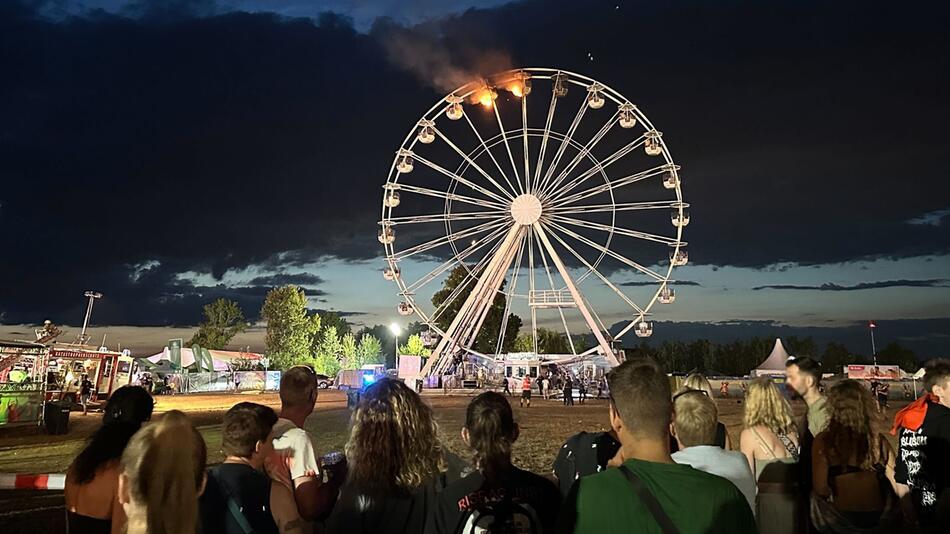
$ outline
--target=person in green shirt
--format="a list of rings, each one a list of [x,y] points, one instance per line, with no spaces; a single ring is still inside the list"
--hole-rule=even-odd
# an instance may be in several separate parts
[[[610,372],[607,378],[610,392],[609,413],[611,425],[619,438],[621,448],[606,470],[577,480],[563,505],[559,524],[560,532],[577,534],[646,533],[721,533],[740,534],[756,532],[755,520],[746,499],[733,483],[725,479],[672,461],[669,440],[673,410],[669,378],[652,359],[634,359],[625,362]]]

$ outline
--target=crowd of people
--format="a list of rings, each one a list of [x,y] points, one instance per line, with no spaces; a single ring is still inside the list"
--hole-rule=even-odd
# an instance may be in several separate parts
[[[459,433],[469,452],[460,456],[447,450],[431,408],[414,389],[388,377],[366,388],[353,411],[344,452],[320,456],[304,423],[314,409],[319,389],[313,369],[300,365],[282,373],[279,410],[249,402],[238,403],[225,413],[221,427],[223,462],[208,469],[206,443],[185,414],[172,410],[151,423],[153,400],[144,388],[129,385],[116,391],[107,403],[102,424],[68,469],[65,494],[69,532],[82,533],[120,532],[157,534],[342,533],[671,533],[940,532],[949,524],[950,464],[950,360],[937,360],[926,365],[925,395],[899,412],[891,430],[899,438],[896,450],[888,440],[882,414],[868,388],[853,380],[839,380],[822,391],[820,364],[808,357],[788,361],[786,383],[807,405],[803,419],[796,422],[790,403],[770,378],[757,378],[748,383],[737,450],[721,420],[709,381],[699,375],[687,377],[683,387],[673,392],[668,375],[651,359],[629,360],[606,375],[608,432],[574,434],[559,450],[549,477],[519,469],[513,462],[513,446],[522,434],[507,396],[490,391],[479,394],[468,405]],[[528,404],[533,382],[528,378],[522,384]]]

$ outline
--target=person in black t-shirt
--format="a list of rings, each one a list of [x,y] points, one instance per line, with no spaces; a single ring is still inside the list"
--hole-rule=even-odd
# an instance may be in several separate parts
[[[427,532],[431,534],[449,534],[529,532],[540,534],[553,533],[561,499],[554,484],[544,478],[516,467],[511,463],[512,445],[518,437],[519,429],[514,421],[511,406],[501,394],[486,392],[476,397],[468,406],[465,424],[462,430],[462,439],[475,453],[475,472],[448,486],[439,496],[433,519]]]
[[[950,519],[950,359],[929,361],[925,367],[924,385],[925,395],[901,410],[896,415],[892,434],[898,434],[899,448],[894,476],[906,518],[922,526],[924,532],[943,532]]]
[[[276,534],[278,529],[270,508],[271,479],[261,471],[265,459],[273,450],[272,440],[269,435],[278,418],[273,409],[259,404],[244,402],[234,406],[225,414],[222,426],[222,448],[226,455],[225,462],[208,470],[206,489],[199,499],[202,534]]]

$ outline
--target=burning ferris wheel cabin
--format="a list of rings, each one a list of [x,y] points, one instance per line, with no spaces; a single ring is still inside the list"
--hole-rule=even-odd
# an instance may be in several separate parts
[[[522,331],[530,331],[534,353],[539,353],[539,328],[546,326],[566,336],[571,353],[541,357],[564,363],[598,360],[611,367],[619,362],[613,344],[632,331],[639,338],[652,335],[651,309],[674,302],[673,269],[688,262],[683,232],[689,221],[688,205],[683,199],[680,174],[661,132],[632,101],[604,84],[576,73],[544,68],[526,68],[501,73],[464,85],[439,101],[414,124],[397,152],[384,187],[378,237],[386,256],[385,278],[396,283],[401,300],[396,309],[402,315],[416,314],[439,338],[421,373],[427,377],[444,373],[459,353],[492,360],[503,360],[511,315],[523,317]],[[486,319],[497,307],[503,307],[502,319],[492,328]],[[440,290],[449,276],[455,276],[455,285]],[[593,347],[575,348],[580,338]]]

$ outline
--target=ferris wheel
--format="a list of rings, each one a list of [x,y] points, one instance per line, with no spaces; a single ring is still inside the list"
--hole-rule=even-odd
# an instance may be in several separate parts
[[[416,314],[439,338],[422,374],[442,374],[460,352],[493,358],[511,349],[514,330],[529,333],[532,352],[538,353],[541,338],[553,331],[566,336],[565,357],[581,358],[601,353],[612,366],[618,364],[611,344],[632,330],[639,338],[652,335],[651,310],[656,303],[671,304],[675,299],[671,272],[688,261],[683,232],[689,221],[688,204],[683,201],[679,171],[661,134],[639,108],[618,92],[588,77],[557,69],[529,68],[504,72],[465,85],[440,100],[414,124],[397,152],[384,187],[378,240],[385,246],[385,278],[395,283],[402,299],[396,310],[402,315]]]

